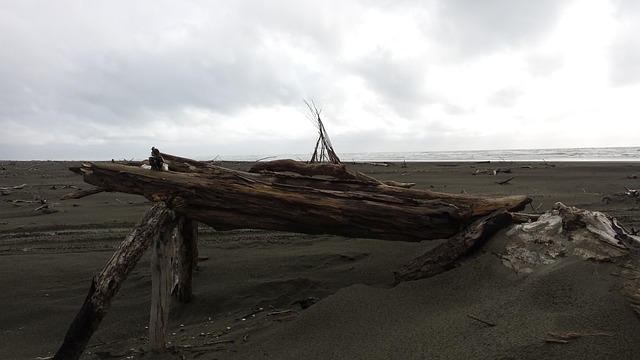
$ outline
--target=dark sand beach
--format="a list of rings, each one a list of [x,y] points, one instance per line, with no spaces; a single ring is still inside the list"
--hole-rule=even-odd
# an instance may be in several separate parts
[[[186,305],[172,300],[169,330],[169,350],[160,356],[147,352],[150,292],[149,258],[146,254],[124,284],[85,352],[83,359],[129,358],[160,359],[635,359],[640,358],[640,321],[620,291],[626,280],[617,264],[592,262],[570,257],[526,275],[505,267],[498,256],[510,240],[503,230],[456,268],[436,277],[394,285],[393,271],[444,240],[409,243],[254,230],[218,232],[201,225],[199,250],[201,259],[194,280],[194,300]],[[26,185],[0,197],[0,354],[3,359],[33,359],[51,357],[59,347],[70,324],[86,296],[91,281],[151,204],[142,197],[118,193],[103,193],[76,200],[59,201],[62,196],[77,189],[90,187],[67,168],[75,162],[42,161],[24,162],[0,161],[0,188]],[[542,213],[558,202],[584,209],[601,211],[617,218],[626,228],[640,228],[639,200],[609,195],[640,188],[640,163],[585,162],[529,163],[496,162],[492,163],[413,163],[378,166],[367,164],[347,164],[350,170],[361,171],[378,179],[417,183],[416,188],[451,193],[486,195],[524,194],[534,199],[527,212]],[[563,344],[547,342],[549,332],[572,332],[592,334]],[[477,169],[511,169],[511,173],[472,175]],[[304,310],[297,301],[313,297],[319,301]],[[248,170],[250,163],[224,163],[228,168]],[[36,210],[46,199],[49,209]],[[512,177],[505,186],[496,183]]]

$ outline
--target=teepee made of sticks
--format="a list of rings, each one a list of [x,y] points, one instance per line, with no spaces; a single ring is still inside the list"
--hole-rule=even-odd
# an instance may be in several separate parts
[[[308,163],[317,163],[328,162],[336,164],[340,164],[341,162],[334,150],[320,116],[321,110],[318,109],[313,102],[310,104],[305,100],[303,100],[309,109],[309,113],[307,116],[316,127],[319,134],[312,156]]]

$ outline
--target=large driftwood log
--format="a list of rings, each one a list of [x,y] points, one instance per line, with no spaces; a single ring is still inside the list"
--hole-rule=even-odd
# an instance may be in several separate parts
[[[162,154],[163,160],[170,161],[169,169],[180,167],[183,173],[171,171],[158,171],[107,163],[86,163],[81,167],[85,182],[114,191],[141,195],[152,201],[162,201],[178,213],[221,230],[251,228],[309,233],[327,233],[344,236],[409,241],[448,238],[477,218],[490,214],[497,210],[520,210],[531,201],[525,196],[488,197],[440,193],[389,186],[376,181],[315,178],[277,173],[254,174],[226,169],[189,160],[173,161],[170,155]]]
[[[164,204],[158,203],[149,209],[130,234],[121,244],[100,274],[95,277],[92,281],[89,292],[80,310],[74,319],[68,330],[62,345],[53,359],[78,359],[81,355],[94,332],[105,315],[113,298],[118,291],[122,283],[133,269],[150,244],[152,239],[163,229],[170,229],[174,226],[175,218],[174,212],[166,208]]]

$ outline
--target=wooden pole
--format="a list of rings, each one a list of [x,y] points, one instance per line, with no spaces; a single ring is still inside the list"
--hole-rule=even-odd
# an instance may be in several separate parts
[[[53,358],[57,360],[79,359],[90,339],[107,312],[113,298],[120,288],[122,283],[133,269],[148,247],[159,229],[171,229],[174,225],[174,212],[168,209],[161,203],[155,203],[145,214],[133,230],[121,244],[100,274],[92,279],[91,286],[82,306],[69,328],[61,346]]]
[[[168,320],[172,279],[172,256],[174,253],[175,239],[173,235],[174,228],[163,228],[155,234],[151,252],[151,278],[152,282],[151,297],[150,323],[149,328],[149,346],[151,351],[157,353],[163,353],[166,349],[166,337],[168,325]]]
[[[186,303],[190,302],[192,297],[193,279],[193,273],[197,267],[198,249],[197,245],[198,241],[198,226],[197,222],[183,216],[181,216],[176,227],[176,265],[173,269],[176,269],[176,281],[171,294],[176,296],[179,301]]]

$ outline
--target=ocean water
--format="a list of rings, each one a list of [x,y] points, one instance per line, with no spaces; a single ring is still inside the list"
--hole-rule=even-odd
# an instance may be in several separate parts
[[[640,147],[608,147],[604,148],[571,148],[549,149],[521,149],[499,150],[451,151],[386,152],[337,153],[343,163],[354,162],[417,162],[421,161],[434,162],[463,161],[475,162],[486,161],[526,161],[535,162],[552,161],[559,162],[582,161],[605,161],[640,162]],[[270,156],[262,155],[220,156],[217,160],[242,161],[251,161],[285,159],[307,160],[311,159],[311,153],[307,154],[283,154]]]

